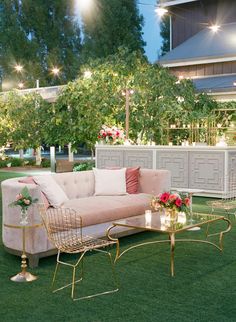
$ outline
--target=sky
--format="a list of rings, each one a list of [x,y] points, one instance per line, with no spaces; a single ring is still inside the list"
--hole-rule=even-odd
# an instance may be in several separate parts
[[[156,3],[156,0],[139,0],[138,5],[140,12],[144,17],[144,26],[143,31],[144,33],[143,38],[144,40],[147,44],[145,48],[145,51],[148,58],[151,63],[155,62],[157,60],[159,51],[161,46],[161,41],[159,23],[159,19],[155,13],[154,11]]]

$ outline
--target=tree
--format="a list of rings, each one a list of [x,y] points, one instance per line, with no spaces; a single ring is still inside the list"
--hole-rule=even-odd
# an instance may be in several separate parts
[[[196,96],[194,86],[190,80],[184,80],[180,81],[165,68],[157,65],[149,64],[140,52],[130,52],[122,47],[117,53],[106,58],[93,61],[83,67],[82,71],[89,69],[91,73],[91,77],[87,79],[81,76],[76,82],[70,83],[62,93],[55,106],[54,117],[47,117],[53,122],[50,126],[54,141],[59,144],[64,144],[70,142],[76,147],[78,143],[85,143],[92,148],[96,142],[98,133],[103,124],[112,125],[125,128],[125,98],[122,94],[127,90],[133,90],[134,94],[130,98],[130,129],[129,136],[135,143],[140,140],[144,143],[154,141],[159,144],[168,144],[167,131],[169,124],[189,123],[201,117],[207,117],[216,104],[206,95],[200,95]],[[179,140],[187,138],[187,130],[181,132]]]
[[[160,34],[162,38],[162,42],[161,51],[160,55],[162,56],[166,54],[166,53],[170,51],[170,21],[169,16],[164,16],[160,24]]]
[[[84,38],[82,54],[83,62],[87,62],[89,58],[103,58],[116,53],[119,47],[122,46],[127,47],[129,52],[139,50],[144,54],[144,48],[145,43],[142,38],[142,27],[144,22],[143,17],[139,13],[136,2],[135,0],[94,0],[93,5],[89,12],[82,13]]]
[[[38,150],[40,160],[40,148],[44,141],[44,137],[47,130],[44,123],[42,121],[42,113],[49,108],[49,104],[38,94],[29,94],[22,96],[14,92],[10,92],[2,98],[0,105],[0,129],[1,145],[5,145],[10,142],[15,150],[30,148]]]
[[[16,83],[16,78],[26,82],[27,87],[34,87],[36,79],[40,79],[40,86],[46,86],[56,84],[63,84],[70,80],[75,79],[77,75],[80,62],[79,57],[81,46],[80,31],[77,20],[72,11],[72,5],[70,1],[47,0],[49,1],[40,0],[36,1],[32,0],[2,0],[0,6],[0,44],[1,73],[5,81],[7,77],[11,82]],[[56,80],[50,74],[50,69],[56,65],[61,67],[60,77]],[[13,67],[17,62],[24,66],[24,72],[18,75],[14,72]]]

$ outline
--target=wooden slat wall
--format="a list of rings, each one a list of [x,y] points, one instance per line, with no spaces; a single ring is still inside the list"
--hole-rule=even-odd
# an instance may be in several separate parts
[[[225,62],[221,63],[216,63],[210,64],[196,65],[188,66],[176,67],[170,68],[170,70],[174,75],[179,76],[181,75],[185,77],[204,76],[227,74],[236,73],[236,62]]]

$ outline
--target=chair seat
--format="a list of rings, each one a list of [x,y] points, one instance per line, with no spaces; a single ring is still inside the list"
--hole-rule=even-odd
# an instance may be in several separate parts
[[[101,239],[94,238],[90,236],[85,236],[81,239],[83,240],[78,239],[78,236],[73,236],[69,239],[66,239],[62,240],[62,244],[57,246],[60,251],[68,253],[78,253],[82,252],[96,249],[108,246],[114,244],[116,244],[116,241]]]

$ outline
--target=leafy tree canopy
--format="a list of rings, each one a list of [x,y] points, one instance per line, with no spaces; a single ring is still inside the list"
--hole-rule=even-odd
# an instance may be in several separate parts
[[[68,80],[72,80],[77,76],[79,65],[79,56],[81,48],[80,29],[76,18],[72,12],[72,1],[46,0],[48,1],[40,0],[36,1],[32,0],[2,0],[0,4],[0,44],[1,74],[5,85],[5,89],[11,88],[21,80],[25,82],[27,87],[35,87],[36,78],[40,80],[40,86],[45,86],[57,84],[65,84]],[[55,79],[49,72],[55,66],[61,67],[60,78]],[[22,73],[16,74],[13,67],[17,64],[21,64],[24,68]]]

